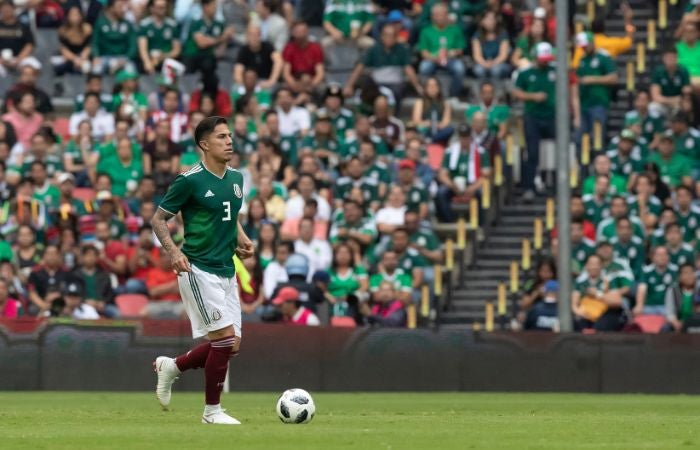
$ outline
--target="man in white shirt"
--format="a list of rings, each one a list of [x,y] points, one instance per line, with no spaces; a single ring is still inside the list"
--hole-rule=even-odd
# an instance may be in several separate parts
[[[286,202],[285,219],[299,219],[303,217],[304,207],[307,201],[312,199],[317,202],[317,212],[314,218],[316,220],[329,221],[331,216],[331,209],[327,200],[316,193],[316,182],[312,175],[307,173],[304,173],[298,176],[297,187],[298,194],[292,197]]]
[[[288,258],[294,251],[294,243],[287,241],[283,241],[278,244],[275,250],[275,259],[268,264],[263,273],[263,291],[266,299],[271,299],[277,285],[288,281],[288,277],[285,265]]]
[[[94,307],[83,302],[83,291],[81,285],[74,281],[70,281],[63,289],[63,298],[65,305],[61,315],[70,317],[77,320],[95,320],[100,318],[99,314]]]
[[[314,239],[314,221],[309,218],[304,218],[300,220],[299,229],[299,238],[295,242],[295,252],[306,256],[309,262],[309,269],[307,277],[307,282],[311,282],[314,273],[318,271],[324,271],[330,268],[332,261],[332,250],[327,240]]]
[[[305,135],[311,127],[311,118],[309,112],[304,108],[293,105],[293,93],[289,88],[283,87],[277,92],[276,101],[276,109],[279,120],[279,126],[280,134],[284,136],[295,135]]]
[[[89,121],[92,127],[92,137],[99,141],[110,140],[115,131],[115,121],[113,115],[103,110],[100,106],[100,97],[98,93],[90,92],[85,95],[83,111],[73,113],[70,118],[69,123],[69,132],[71,137],[77,136],[80,123],[86,120]]]
[[[406,197],[402,189],[398,185],[394,185],[391,189],[384,207],[378,210],[375,219],[379,232],[383,234],[391,234],[397,228],[404,225],[404,218],[407,208],[405,201]]]

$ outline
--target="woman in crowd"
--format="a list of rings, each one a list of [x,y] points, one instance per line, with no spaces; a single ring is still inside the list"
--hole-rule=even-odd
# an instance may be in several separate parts
[[[262,222],[267,219],[267,215],[265,203],[260,197],[253,197],[248,203],[248,209],[246,217],[242,224],[244,230],[247,236],[254,242],[259,240],[259,232]]]
[[[256,247],[259,259],[259,263],[261,270],[264,270],[267,266],[274,258],[275,249],[279,240],[279,235],[277,226],[272,222],[268,220],[263,220],[260,224],[258,237]]]
[[[515,44],[515,48],[511,56],[511,64],[517,69],[521,70],[527,68],[532,64],[533,56],[532,52],[537,44],[546,40],[547,33],[546,26],[546,21],[543,19],[534,19],[529,29],[522,35],[518,38]]]
[[[478,30],[472,38],[471,42],[472,54],[475,63],[473,67],[473,73],[478,79],[495,78],[506,78],[510,72],[510,67],[508,64],[508,57],[510,53],[510,45],[507,33],[502,30],[498,17],[494,11],[487,11],[482,17],[480,21]]]
[[[358,301],[366,301],[368,297],[368,275],[366,269],[361,265],[361,261],[356,261],[352,250],[348,244],[340,244],[335,247],[331,269],[329,271],[330,280],[324,293],[326,298],[332,306],[331,316],[353,316],[357,315]]]
[[[423,86],[424,94],[421,98],[417,99],[413,106],[412,120],[426,136],[430,138],[433,142],[446,143],[455,131],[451,124],[452,120],[452,109],[449,102],[444,98],[441,86],[437,78],[431,77],[425,81]]]
[[[67,73],[87,73],[91,68],[90,58],[91,48],[92,26],[84,20],[83,14],[78,4],[73,4],[67,11],[66,18],[62,25],[58,28],[58,37],[60,44],[59,48],[60,56],[52,59],[54,62],[54,69],[57,76],[61,76]]]
[[[524,320],[526,312],[536,303],[542,300],[544,295],[544,286],[548,281],[557,279],[555,260],[547,256],[539,261],[535,270],[535,277],[525,282],[523,289],[524,293],[520,301],[520,311],[518,315],[520,319]]]

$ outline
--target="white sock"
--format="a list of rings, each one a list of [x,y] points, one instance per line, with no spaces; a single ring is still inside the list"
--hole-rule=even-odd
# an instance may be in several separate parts
[[[204,411],[204,415],[209,415],[215,413],[220,412],[222,408],[220,404],[214,405],[210,405],[206,404],[205,407]]]

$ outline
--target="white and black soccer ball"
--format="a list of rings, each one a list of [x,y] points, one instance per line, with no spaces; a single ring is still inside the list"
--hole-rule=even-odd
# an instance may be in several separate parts
[[[282,422],[294,424],[309,423],[315,415],[315,405],[313,400],[309,393],[302,389],[295,388],[284,391],[278,400],[276,408],[278,416]]]

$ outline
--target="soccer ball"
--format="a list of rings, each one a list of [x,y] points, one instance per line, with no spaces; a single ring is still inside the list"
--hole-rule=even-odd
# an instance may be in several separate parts
[[[282,422],[294,424],[305,423],[309,423],[315,415],[315,405],[313,400],[309,393],[302,389],[295,388],[284,391],[278,400],[276,407],[278,416]]]

